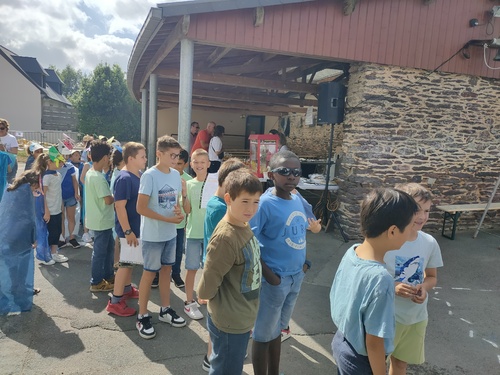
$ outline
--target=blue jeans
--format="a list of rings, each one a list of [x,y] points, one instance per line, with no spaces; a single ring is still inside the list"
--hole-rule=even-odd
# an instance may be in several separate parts
[[[172,276],[180,276],[181,270],[180,268],[184,251],[184,249],[185,229],[183,228],[177,229],[176,250],[176,254],[175,263],[172,267]]]
[[[114,239],[112,233],[112,228],[100,231],[98,230],[94,230],[94,242],[91,263],[91,285],[97,285],[103,280],[111,279],[114,274],[113,264],[114,256]]]
[[[242,374],[243,365],[250,336],[250,331],[242,334],[233,334],[220,331],[213,323],[208,313],[207,318],[207,328],[209,332],[212,345],[212,354],[210,360],[210,370],[209,375],[231,375]]]
[[[254,327],[253,336],[253,340],[259,342],[269,342],[280,336],[281,329],[285,329],[288,325],[296,302],[298,297],[305,274],[301,269],[296,275],[282,276],[280,285],[271,285],[262,277],[259,308]]]

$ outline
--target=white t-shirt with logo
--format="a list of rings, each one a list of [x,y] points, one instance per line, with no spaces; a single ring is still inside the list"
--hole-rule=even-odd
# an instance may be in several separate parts
[[[395,282],[401,282],[414,286],[423,283],[425,269],[442,267],[443,263],[440,249],[436,240],[429,234],[419,231],[416,240],[406,242],[401,249],[387,252],[384,259],[388,271],[394,279]],[[424,321],[428,318],[427,308],[428,298],[422,304],[414,303],[411,299],[395,296],[395,303],[396,321],[405,325],[409,325]]]

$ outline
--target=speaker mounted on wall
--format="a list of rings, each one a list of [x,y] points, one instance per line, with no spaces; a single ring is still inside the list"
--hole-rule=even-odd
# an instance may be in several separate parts
[[[329,82],[325,83],[319,83],[318,111],[317,124],[334,124],[341,123],[344,118],[346,88],[343,84],[336,82]]]

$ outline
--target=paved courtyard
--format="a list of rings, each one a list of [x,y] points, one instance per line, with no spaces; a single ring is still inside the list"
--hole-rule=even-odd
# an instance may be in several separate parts
[[[32,311],[16,316],[0,316],[0,374],[204,374],[201,366],[208,336],[204,328],[205,322],[189,320],[185,328],[173,328],[157,319],[159,299],[158,290],[153,290],[149,306],[158,336],[151,341],[140,338],[135,328],[135,317],[117,317],[108,315],[104,310],[109,296],[105,293],[89,293],[89,281],[91,248],[83,247],[79,249],[65,248],[61,251],[69,257],[69,263],[47,266],[35,265],[35,283],[43,291],[35,297]],[[500,278],[498,270],[500,262],[500,233],[481,232],[475,241],[470,234],[460,232],[454,242],[436,235],[442,249],[445,267],[438,272],[438,287],[431,293],[429,306],[430,316],[427,340],[427,364],[410,369],[409,374],[500,374]],[[329,289],[339,261],[350,244],[344,244],[336,233],[309,235],[308,258],[312,259],[313,267],[307,274],[291,323],[292,338],[283,343],[281,369],[284,374],[335,374],[336,370],[330,352],[330,344],[335,328],[329,316]],[[173,291],[172,305],[178,312],[182,312],[183,291],[172,285]],[[254,374],[248,358],[244,368],[244,374]],[[138,283],[141,271],[138,267],[134,272],[134,282]]]

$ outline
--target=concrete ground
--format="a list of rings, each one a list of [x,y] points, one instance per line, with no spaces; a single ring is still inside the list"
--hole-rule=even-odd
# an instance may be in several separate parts
[[[0,374],[203,374],[201,367],[208,337],[204,328],[205,322],[189,320],[182,312],[183,291],[173,286],[172,307],[189,321],[185,328],[173,328],[157,319],[159,296],[157,289],[152,291],[149,308],[152,313],[157,335],[152,341],[140,338],[135,327],[135,317],[117,317],[108,315],[104,309],[108,300],[107,293],[89,293],[89,285],[91,248],[83,246],[79,249],[65,248],[60,252],[69,257],[69,262],[52,266],[35,265],[35,284],[43,291],[35,297],[32,311],[15,316],[0,316]],[[430,318],[426,343],[427,361],[425,365],[410,368],[408,374],[500,374],[500,279],[498,269],[500,262],[500,234],[481,232],[474,241],[469,233],[459,233],[454,241],[436,235],[442,250],[445,266],[438,274],[438,287],[431,293],[429,306]],[[335,374],[336,370],[331,354],[330,345],[335,329],[329,314],[329,291],[338,263],[349,245],[342,242],[337,232],[325,234],[309,234],[308,256],[314,265],[307,273],[291,324],[293,336],[282,344],[281,372],[285,374]],[[244,374],[253,374],[250,358],[245,361]],[[138,283],[141,271],[139,267],[134,271],[134,282]]]

